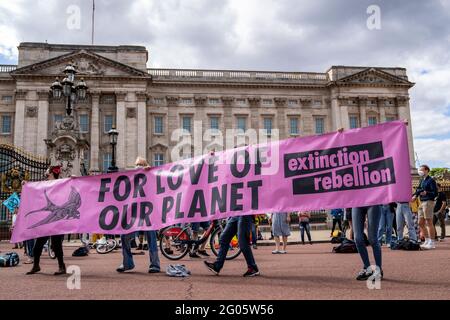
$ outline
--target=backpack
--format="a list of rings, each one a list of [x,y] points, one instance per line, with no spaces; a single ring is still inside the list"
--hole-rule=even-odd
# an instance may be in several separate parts
[[[75,250],[72,254],[72,256],[77,257],[87,256],[89,252],[89,251],[86,247],[82,246],[84,247],[80,247]]]
[[[20,259],[18,254],[14,252],[8,252],[1,256],[0,257],[0,267],[10,267],[17,266],[19,263]]]
[[[400,241],[393,241],[391,244],[391,249],[394,250],[416,251],[420,250],[420,245],[416,242],[404,239]]]
[[[342,243],[345,238],[341,236],[335,236],[337,237],[332,237],[331,242],[331,243],[336,244],[338,243]]]
[[[348,239],[344,239],[340,245],[333,248],[332,252],[337,253],[357,253],[357,250],[356,245],[354,241]]]

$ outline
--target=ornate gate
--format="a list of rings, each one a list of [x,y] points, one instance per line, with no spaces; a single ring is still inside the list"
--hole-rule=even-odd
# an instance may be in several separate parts
[[[0,202],[2,202],[9,197],[12,193],[16,192],[20,194],[22,187],[22,181],[38,181],[44,179],[44,174],[49,165],[48,160],[44,158],[30,154],[25,151],[13,146],[4,144],[0,144]],[[10,240],[10,235],[11,217],[12,215],[4,205],[0,205],[0,240]]]

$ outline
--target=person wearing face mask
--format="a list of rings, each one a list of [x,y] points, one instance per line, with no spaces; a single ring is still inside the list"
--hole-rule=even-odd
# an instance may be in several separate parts
[[[433,224],[433,211],[435,203],[434,199],[438,196],[437,187],[435,180],[429,176],[430,168],[426,165],[421,165],[417,173],[422,177],[420,181],[419,185],[414,194],[412,198],[413,202],[418,196],[421,202],[418,210],[419,218],[419,225],[425,237],[425,242],[421,246],[422,249],[431,249],[436,248],[432,239],[436,238],[435,237],[435,230]]]
[[[157,238],[156,231],[152,230],[153,231],[144,231],[144,234],[147,239],[148,245],[149,254],[150,262],[150,266],[148,270],[149,273],[160,273],[160,262],[158,253]],[[126,271],[131,270],[135,267],[131,250],[131,242],[136,236],[136,232],[134,232],[125,235],[121,235],[122,248],[123,260],[123,264],[116,269],[116,271],[121,273]],[[148,162],[143,157],[137,157],[135,164],[135,168],[143,168],[146,170],[150,169]]]
[[[34,245],[33,252],[33,265],[32,269],[25,274],[29,275],[37,273],[41,270],[40,265],[40,259],[44,246],[50,238],[52,244],[52,248],[55,253],[58,263],[59,267],[58,271],[53,274],[56,275],[61,275],[66,274],[66,267],[64,263],[63,254],[63,250],[62,243],[65,235],[53,235],[50,237],[41,237],[37,239]],[[58,179],[61,172],[61,166],[51,166],[46,172],[47,180],[53,180]]]

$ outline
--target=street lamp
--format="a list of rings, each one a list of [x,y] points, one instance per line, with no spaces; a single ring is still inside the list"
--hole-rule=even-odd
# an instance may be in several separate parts
[[[75,87],[75,76],[76,72],[75,68],[71,63],[65,67],[64,71],[65,77],[60,83],[57,77],[55,81],[51,86],[52,95],[56,99],[60,99],[62,94],[67,99],[66,106],[66,113],[69,117],[72,112],[72,105],[77,99],[81,100],[85,100],[88,87],[82,77]]]
[[[112,126],[111,130],[109,130],[108,135],[110,140],[110,144],[112,148],[112,157],[110,167],[108,168],[108,172],[116,172],[118,171],[118,167],[116,165],[115,152],[115,148],[117,144],[118,134],[119,134],[117,130],[116,131],[115,126]]]

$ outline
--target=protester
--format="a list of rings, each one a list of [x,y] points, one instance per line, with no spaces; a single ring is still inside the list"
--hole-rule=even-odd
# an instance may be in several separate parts
[[[418,210],[419,216],[419,225],[423,233],[425,238],[425,242],[421,246],[421,248],[426,250],[435,248],[433,240],[435,237],[435,232],[432,219],[433,219],[433,211],[435,203],[434,199],[437,197],[437,186],[435,180],[429,176],[430,169],[427,165],[423,165],[419,167],[418,173],[422,178],[417,189],[413,196],[412,200],[415,200],[418,196],[421,202]]]
[[[344,229],[344,235],[347,239],[347,230],[350,232],[348,232],[349,234],[348,239],[354,239],[354,236],[352,226],[352,208],[345,208],[344,221],[343,225]]]
[[[332,219],[332,224],[331,237],[333,237],[333,234],[337,223],[340,231],[342,231],[342,220],[344,213],[342,209],[332,209],[330,215],[331,213]]]
[[[403,240],[404,236],[403,237],[405,224],[408,230],[408,239],[411,241],[417,242],[417,235],[416,230],[414,225],[413,214],[410,208],[410,204],[407,202],[398,202],[397,205],[396,211],[397,233],[399,241]]]
[[[378,233],[381,215],[381,205],[376,205],[374,206],[360,207],[352,209],[352,216],[353,228],[356,246],[363,263],[363,268],[358,274],[356,279],[361,281],[366,280],[373,276],[376,279],[383,279],[382,262],[382,256],[381,245],[378,237]],[[366,246],[364,234],[364,227],[367,216],[368,223],[368,239],[373,251],[376,267],[374,271],[369,267],[371,266],[368,253]]]
[[[277,213],[273,213],[271,217],[272,225],[272,230],[274,237],[276,248],[271,254],[286,254],[286,248],[287,244],[288,236],[290,236],[290,214],[286,212],[279,212]],[[282,250],[280,250],[280,238],[282,238]]]
[[[305,230],[310,244],[312,245],[312,241],[310,231],[310,225],[309,220],[310,222],[311,215],[309,212],[303,211],[299,213],[299,227],[301,236],[301,240],[303,245],[305,244],[304,237],[304,236]]]
[[[391,209],[389,205],[382,205],[381,208],[381,218],[379,223],[378,236],[378,240],[382,246],[383,242],[383,235],[385,235],[384,239],[385,239],[386,246],[389,248],[392,240],[393,222],[394,218],[394,214]]]
[[[415,231],[417,236],[417,241],[419,242],[422,240],[421,237],[420,227],[419,226],[418,209],[420,205],[420,202],[418,198],[414,198],[416,199],[410,201],[409,204],[412,214],[413,218]]]
[[[249,277],[258,276],[260,273],[255,261],[250,244],[250,237],[252,220],[252,216],[246,216],[232,217],[228,219],[227,223],[219,239],[220,246],[217,258],[215,262],[203,261],[208,269],[215,274],[218,275],[223,267],[226,259],[227,253],[230,248],[230,242],[237,233],[239,246],[243,254],[247,264],[248,270],[242,275],[245,277]]]
[[[445,193],[441,191],[441,185],[437,184],[438,195],[435,200],[436,200],[434,208],[433,221],[434,228],[436,224],[439,220],[439,224],[441,229],[441,234],[440,239],[441,241],[445,239],[446,233],[445,217],[446,213],[447,199]],[[437,242],[438,238],[437,233],[435,228],[435,239]]]
[[[258,215],[254,215],[253,218],[251,235],[251,241],[253,249],[257,249],[258,233],[258,229],[259,221],[260,219]]]
[[[200,227],[205,231],[210,227],[210,223],[209,221],[205,221],[203,222],[195,222],[191,224],[192,234],[193,232],[193,238],[194,240],[198,240],[199,233],[199,229]],[[199,254],[208,257],[209,255],[205,250],[207,242],[208,241],[204,241],[197,250],[194,245],[192,250],[189,254],[190,257],[195,258],[200,258]]]
[[[31,270],[27,274],[29,275],[37,273],[41,270],[40,265],[40,259],[44,246],[50,238],[51,239],[52,247],[57,259],[59,268],[57,272],[54,273],[54,275],[61,275],[66,274],[66,267],[64,263],[63,254],[63,249],[62,244],[64,239],[64,235],[54,235],[50,236],[42,237],[36,239],[33,250],[33,266]],[[58,179],[61,172],[61,166],[51,166],[46,172],[47,180],[53,180]]]
[[[156,231],[152,230],[153,231],[143,231],[147,239],[150,262],[150,266],[148,270],[149,273],[160,273],[160,262],[158,252],[157,240],[157,236]],[[120,236],[122,245],[123,262],[121,266],[116,269],[117,272],[124,272],[128,270],[132,270],[135,267],[131,250],[131,241],[135,238],[136,232],[132,232],[132,233]],[[143,157],[137,157],[135,164],[135,167],[138,168],[150,169],[148,162]]]

